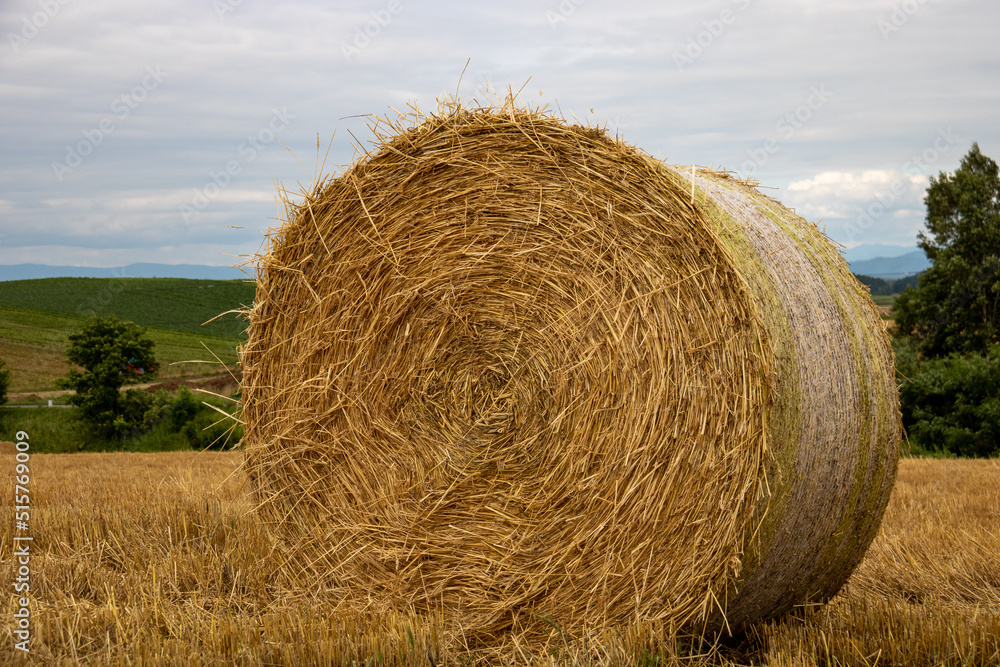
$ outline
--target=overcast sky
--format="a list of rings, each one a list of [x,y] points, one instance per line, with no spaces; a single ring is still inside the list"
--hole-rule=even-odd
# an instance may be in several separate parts
[[[842,244],[914,244],[924,216],[922,198],[928,175],[954,170],[974,140],[988,156],[1000,160],[1000,3],[992,0],[725,0],[709,2],[507,1],[487,4],[422,0],[308,1],[210,0],[151,3],[78,0],[0,0],[0,137],[0,264],[37,263],[111,267],[138,262],[230,264],[259,248],[264,228],[274,224],[276,182],[294,191],[314,179],[318,137],[330,172],[355,159],[352,134],[364,143],[372,139],[363,114],[385,114],[414,102],[429,112],[440,95],[480,96],[484,86],[523,88],[524,101],[558,107],[565,116],[602,124],[651,154],[674,164],[716,165],[752,176]]]

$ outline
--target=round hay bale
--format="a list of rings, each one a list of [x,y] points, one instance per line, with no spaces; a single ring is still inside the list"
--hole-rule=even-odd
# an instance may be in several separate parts
[[[242,353],[246,467],[264,517],[275,525],[300,573],[349,602],[441,612],[478,631],[499,634],[546,618],[564,626],[604,627],[625,622],[733,629],[835,594],[858,562],[876,532],[894,479],[899,439],[899,415],[891,349],[877,311],[836,250],[815,226],[728,175],[672,168],[605,134],[509,103],[475,110],[446,104],[438,114],[382,125],[378,146],[338,177],[318,184],[300,203],[288,204],[287,219],[258,258],[257,292]]]

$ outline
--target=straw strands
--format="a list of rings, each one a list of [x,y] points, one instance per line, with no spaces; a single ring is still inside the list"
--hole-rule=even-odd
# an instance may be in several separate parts
[[[312,584],[333,589],[347,605],[441,613],[484,639],[537,628],[541,622],[593,628],[648,621],[669,629],[734,626],[782,612],[797,602],[828,597],[840,587],[874,536],[892,484],[900,433],[891,355],[877,312],[829,242],[811,225],[752,189],[725,176],[671,168],[595,129],[580,127],[511,100],[479,109],[446,102],[434,115],[413,114],[375,124],[378,145],[338,177],[319,182],[299,203],[287,202],[286,220],[258,259],[257,292],[241,357],[247,470],[262,513],[287,545],[288,565]]]

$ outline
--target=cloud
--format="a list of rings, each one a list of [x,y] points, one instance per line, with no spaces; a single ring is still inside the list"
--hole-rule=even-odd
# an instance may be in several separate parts
[[[790,182],[782,198],[783,202],[805,218],[827,227],[827,234],[839,242],[850,247],[864,242],[871,243],[877,242],[908,245],[915,243],[917,233],[922,226],[923,210],[923,197],[929,182],[927,176],[895,170],[869,170],[861,172],[823,172],[813,177]]]
[[[259,250],[261,246],[255,242],[246,242],[238,245],[204,243],[169,245],[151,248],[147,247],[119,247],[108,245],[92,248],[70,245],[48,245],[19,247],[15,253],[0,243],[0,264],[9,265],[28,263],[62,266],[85,266],[103,268],[126,266],[133,263],[196,264],[215,266],[231,266],[240,264]]]
[[[232,229],[247,218],[260,220],[258,227],[267,228],[267,213],[274,214],[276,193],[272,186],[269,190],[222,188],[198,210],[186,219],[181,207],[189,205],[198,190],[129,190],[104,192],[92,197],[68,197],[41,201],[38,206],[23,208],[12,206],[6,211],[5,222],[9,223],[5,247],[6,252],[18,252],[17,248],[66,247],[75,243],[82,249],[107,248],[163,248],[181,243],[189,245],[197,243],[216,244],[228,243],[245,244],[260,233],[258,229]]]
[[[12,0],[0,6],[0,100],[4,121],[0,128],[0,231],[6,234],[1,261],[16,263],[15,248],[77,248],[89,262],[133,248],[158,256],[198,247],[243,246],[273,222],[275,181],[295,190],[314,181],[333,135],[326,172],[355,159],[354,138],[366,146],[371,137],[364,114],[386,114],[413,101],[430,111],[439,95],[454,93],[467,59],[472,58],[459,92],[474,97],[488,79],[501,94],[530,80],[523,95],[570,116],[606,121],[630,143],[676,164],[710,164],[739,169],[765,150],[753,173],[763,184],[784,188],[778,195],[813,220],[821,219],[845,239],[851,225],[895,178],[953,168],[973,139],[991,156],[1000,156],[998,57],[993,31],[1000,20],[1000,4],[927,2],[885,39],[877,24],[892,13],[895,1],[722,0],[712,6],[639,0],[622,5],[579,0],[516,0],[495,4],[398,0],[399,10],[385,20],[390,0],[356,0],[325,4],[299,0],[278,4],[254,0],[222,0],[233,11],[217,12],[218,3],[176,0],[166,3],[68,2],[15,51],[7,38],[40,10],[37,0]],[[906,179],[897,200],[862,232],[868,242],[911,242],[923,216],[918,185]],[[932,147],[940,129],[951,126],[962,139],[922,169],[906,169],[902,164]],[[275,108],[295,116],[250,158],[239,150],[273,122]],[[80,164],[60,180],[51,167],[89,140]],[[341,48],[380,15],[384,20],[349,60]],[[701,37],[702,46],[695,61],[679,71],[673,56]],[[813,89],[826,86],[830,100],[803,113]],[[212,186],[234,159],[238,168],[216,194]],[[186,217],[181,212],[200,192],[209,202]],[[803,120],[791,135],[781,121],[798,111]],[[154,87],[148,68],[165,73]],[[105,119],[115,128],[97,136]]]
[[[858,173],[842,172],[823,172],[811,178],[794,181],[788,185],[783,200],[786,205],[795,207],[805,217],[848,218],[872,202],[885,200],[888,212],[914,209],[920,207],[928,182],[927,176],[908,174],[895,170],[870,170]]]

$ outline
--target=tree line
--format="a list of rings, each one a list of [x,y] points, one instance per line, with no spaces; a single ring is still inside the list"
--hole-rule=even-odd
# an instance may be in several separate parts
[[[887,279],[859,274],[855,274],[856,278],[868,287],[872,295],[877,295],[888,296],[898,294],[908,287],[917,287],[921,273],[896,279]]]

